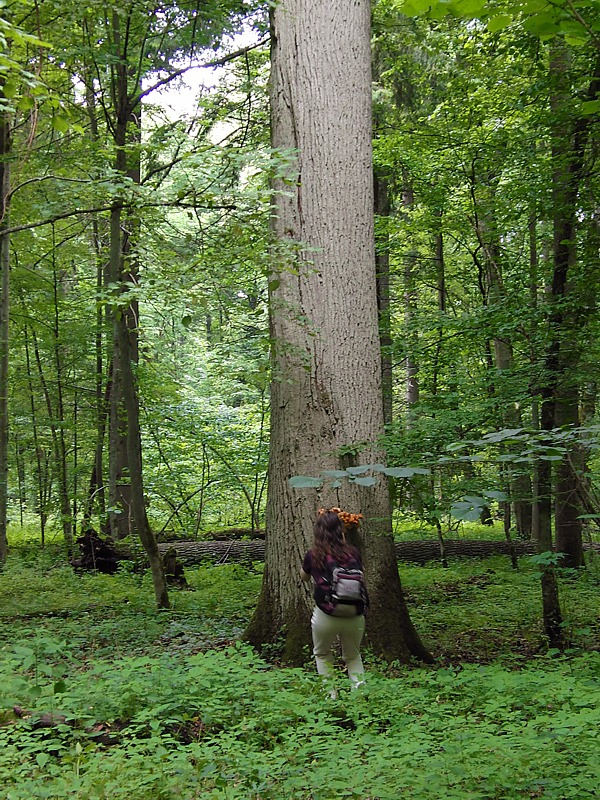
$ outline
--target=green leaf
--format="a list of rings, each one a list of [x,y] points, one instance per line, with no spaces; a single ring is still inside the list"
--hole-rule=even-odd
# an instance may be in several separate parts
[[[575,36],[569,35],[565,35],[564,39],[567,44],[571,46],[578,47],[585,46],[589,40],[582,36],[582,37]]]
[[[454,452],[468,447],[469,443],[467,442],[454,442],[446,446],[446,450],[449,452]]]
[[[42,752],[38,752],[36,755],[36,761],[39,767],[43,769],[48,762],[50,758],[49,754]]]
[[[451,515],[457,519],[464,521],[475,522],[479,520],[481,511],[479,507],[475,508],[470,504],[457,502],[452,505],[450,509]]]
[[[436,0],[405,0],[400,5],[400,12],[406,16],[411,17],[416,17],[423,16],[428,13],[433,6],[436,5]]]
[[[34,99],[28,95],[23,95],[17,103],[17,108],[21,111],[29,111],[34,107],[35,103]]]
[[[486,4],[486,0],[454,0],[450,5],[451,12],[456,15],[463,18],[471,18],[479,16]]]
[[[487,28],[490,33],[494,33],[501,30],[506,28],[513,22],[513,18],[508,15],[497,15],[497,16],[490,18],[487,23]]]
[[[484,491],[483,493],[485,497],[499,501],[508,501],[508,496],[504,492],[500,491],[491,490],[489,491]]]
[[[452,516],[460,520],[474,522],[479,520],[482,508],[486,505],[486,501],[482,498],[478,496],[464,496],[461,501],[454,502],[450,508],[450,512]]]
[[[377,484],[377,479],[374,477],[359,477],[352,480],[355,484],[368,487],[373,486]]]
[[[540,566],[557,566],[564,554],[551,551],[545,551],[545,552],[529,556],[529,560],[530,562]]]
[[[17,92],[18,88],[16,81],[11,80],[7,80],[2,88],[2,92],[6,98],[11,99],[15,97]]]
[[[360,465],[362,466],[350,467],[346,468],[346,473],[353,475],[361,475],[369,471],[370,467],[369,465]]]
[[[560,32],[560,28],[553,17],[548,14],[537,14],[523,21],[523,26],[526,31],[541,38],[549,38],[555,36]]]
[[[52,119],[52,125],[55,130],[60,133],[66,133],[69,128],[69,122],[68,118],[63,115],[55,114]]]
[[[581,108],[581,113],[584,115],[592,115],[598,113],[600,110],[600,98],[599,100],[587,101],[582,103]]]
[[[53,688],[54,694],[60,694],[65,692],[66,690],[66,685],[65,681],[61,679],[61,680],[58,681],[54,683],[54,687]]]
[[[427,469],[423,468],[403,467],[398,467],[394,468],[387,468],[382,471],[389,477],[406,478],[411,478],[418,474],[422,475],[426,475],[431,472]]]
[[[322,486],[323,480],[319,478],[307,476],[294,476],[289,479],[289,483],[291,487],[296,489],[309,488],[318,488]]]
[[[523,427],[516,429],[504,429],[499,431],[493,432],[486,434],[482,437],[485,442],[495,442],[505,441],[506,439],[510,439],[517,436],[524,431]]]

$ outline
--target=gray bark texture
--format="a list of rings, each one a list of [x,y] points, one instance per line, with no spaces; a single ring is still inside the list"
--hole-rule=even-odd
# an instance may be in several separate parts
[[[402,596],[391,535],[388,486],[382,477],[372,489],[346,483],[337,490],[292,489],[288,478],[298,475],[317,476],[324,470],[382,461],[377,442],[384,428],[374,246],[371,111],[370,4],[365,0],[284,0],[272,9],[271,129],[273,147],[289,155],[288,173],[273,182],[273,272],[271,279],[272,386],[269,491],[266,512],[266,548],[263,592],[245,638],[256,645],[283,639],[283,659],[290,664],[304,661],[310,640],[310,589],[298,580],[302,557],[312,544],[312,525],[319,506],[338,506],[364,515],[361,545],[372,601],[367,634],[376,653],[408,661],[411,654],[427,655],[412,628]]]
[[[185,565],[194,566],[205,562],[214,564],[262,562],[265,557],[265,545],[263,541],[204,541],[200,542],[180,541],[158,544],[158,549],[161,554],[174,547],[178,557]],[[446,557],[483,558],[495,555],[510,555],[510,548],[508,542],[501,540],[489,541],[444,539]],[[430,562],[440,561],[440,544],[436,539],[399,542],[394,543],[395,558],[400,561],[422,564]],[[512,544],[518,556],[537,553],[537,547],[535,541],[523,542],[518,541]],[[120,558],[131,557],[132,553],[119,548]],[[600,544],[588,545],[589,549],[600,552]]]

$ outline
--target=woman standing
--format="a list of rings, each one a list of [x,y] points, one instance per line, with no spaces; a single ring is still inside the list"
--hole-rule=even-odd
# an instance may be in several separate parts
[[[342,648],[342,654],[353,689],[363,683],[364,670],[360,652],[360,647],[365,627],[364,615],[368,605],[368,597],[361,579],[360,599],[344,602],[336,599],[334,591],[334,571],[339,568],[356,571],[354,576],[362,579],[362,565],[359,550],[346,543],[343,525],[340,516],[345,514],[338,509],[321,509],[314,525],[314,544],[304,557],[301,573],[303,581],[314,580],[314,597],[316,605],[311,620],[311,626],[317,672],[324,676],[331,676],[333,669],[333,654],[332,649],[335,639],[339,636]],[[355,516],[355,522],[360,518]]]

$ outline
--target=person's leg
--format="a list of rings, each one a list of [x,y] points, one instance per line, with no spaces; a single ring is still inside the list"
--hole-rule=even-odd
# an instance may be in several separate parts
[[[347,668],[349,678],[354,689],[363,683],[364,669],[360,652],[360,645],[364,634],[365,626],[365,619],[364,614],[356,617],[342,620],[343,624],[340,629],[340,637],[342,648],[342,655]]]
[[[313,652],[315,659],[317,671],[320,675],[327,676],[331,676],[333,669],[333,658],[332,647],[335,639],[338,634],[338,620],[326,614],[318,608],[315,608],[311,620],[311,626],[313,642]]]

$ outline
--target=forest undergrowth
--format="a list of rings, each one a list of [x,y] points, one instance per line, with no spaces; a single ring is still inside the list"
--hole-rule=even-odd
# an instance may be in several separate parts
[[[341,668],[336,678],[338,698],[332,701],[309,663],[302,670],[279,666],[275,646],[261,658],[237,640],[256,602],[261,580],[261,564],[208,566],[186,571],[191,590],[172,591],[173,610],[155,612],[150,577],[124,568],[116,576],[75,574],[56,549],[14,548],[0,582],[0,799],[52,798],[155,800],[210,798],[217,800],[329,800],[352,797],[357,800],[546,798],[552,800],[596,798],[600,781],[600,613],[600,559],[592,559],[585,571],[560,575],[561,599],[570,649],[561,655],[547,651],[541,625],[539,578],[535,564],[523,557],[516,572],[506,557],[451,562],[449,567],[401,565],[401,575],[413,621],[437,659],[435,666],[386,664],[364,650],[368,679],[363,689],[350,693]]]

